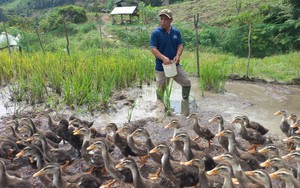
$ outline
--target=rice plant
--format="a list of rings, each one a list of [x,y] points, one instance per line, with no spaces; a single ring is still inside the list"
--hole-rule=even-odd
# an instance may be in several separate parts
[[[171,107],[171,103],[170,99],[172,91],[173,83],[173,79],[167,78],[166,89],[165,87],[163,100],[164,104],[167,117],[168,116],[170,116],[172,111]]]

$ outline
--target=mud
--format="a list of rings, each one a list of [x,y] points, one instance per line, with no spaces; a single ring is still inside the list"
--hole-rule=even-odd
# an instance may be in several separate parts
[[[193,85],[189,102],[190,112],[198,113],[199,124],[204,127],[208,128],[214,133],[218,133],[218,126],[214,124],[209,124],[208,120],[218,114],[223,115],[225,122],[225,128],[229,128],[237,132],[237,128],[229,123],[236,115],[248,115],[252,121],[262,122],[271,130],[267,135],[279,149],[282,155],[288,153],[288,148],[282,141],[283,136],[279,130],[279,126],[281,118],[273,116],[273,113],[282,108],[287,108],[288,112],[299,114],[299,106],[295,106],[290,105],[290,101],[294,104],[300,92],[299,87],[265,84],[251,84],[236,82],[228,82],[226,85],[226,92],[223,94],[201,93],[196,82],[196,78],[193,78]],[[180,87],[175,84],[171,96],[171,105],[173,109],[171,116],[166,116],[164,107],[162,103],[156,101],[154,85],[145,85],[141,88],[131,88],[114,92],[109,109],[91,114],[71,110],[67,106],[58,112],[41,106],[27,109],[21,112],[21,117],[30,117],[38,124],[40,129],[47,130],[47,122],[46,118],[36,118],[37,111],[47,111],[53,118],[57,120],[62,116],[67,118],[73,115],[85,120],[91,121],[95,121],[93,126],[98,130],[105,126],[110,122],[115,122],[120,128],[125,122],[137,123],[146,128],[150,134],[152,140],[156,143],[163,142],[167,142],[170,146],[173,155],[175,159],[179,160],[183,159],[181,152],[175,151],[170,140],[173,134],[173,130],[165,129],[164,126],[168,124],[173,118],[178,119],[181,124],[181,130],[189,133],[192,138],[196,136],[192,128],[191,122],[186,120],[186,116],[182,115],[180,106],[181,100]],[[26,157],[19,159],[15,159],[11,162],[7,161],[8,166],[15,165],[13,170],[32,183],[33,187],[42,187],[39,179],[31,177],[37,170],[28,164]],[[6,111],[0,120],[0,126],[1,136],[5,136],[11,133],[6,129],[8,120],[13,119],[12,106],[5,107]],[[67,167],[67,174],[83,173],[87,171],[88,167],[83,159],[77,159],[72,164]],[[153,173],[158,169],[149,158],[148,163],[140,169],[142,175],[146,178],[149,173]],[[208,151],[212,156],[218,155],[224,152],[215,138],[211,147]],[[94,174],[106,183],[112,179],[109,175],[102,175],[98,172]],[[119,150],[115,149],[112,153],[112,156],[117,159],[123,158]],[[131,187],[131,185],[118,182],[111,187]],[[240,138],[237,138],[244,148],[248,147],[249,143]],[[207,142],[199,138],[198,144],[206,148]],[[70,150],[70,145],[61,143],[60,147],[64,147]],[[275,187],[279,187],[277,182],[273,182]],[[290,161],[288,165],[297,165]],[[7,104],[3,97],[2,103]]]

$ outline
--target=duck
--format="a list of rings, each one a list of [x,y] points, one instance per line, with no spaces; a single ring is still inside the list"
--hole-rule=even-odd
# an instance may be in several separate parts
[[[265,128],[264,126],[259,123],[254,121],[250,121],[248,117],[245,115],[242,116],[242,117],[245,123],[245,127],[247,128],[251,128],[257,131],[262,135],[264,135],[269,132],[269,129]]]
[[[299,130],[300,123],[300,119],[296,121],[290,126],[293,128],[298,128]]]
[[[150,137],[150,135],[148,131],[144,128],[137,128],[131,135],[133,138],[138,136],[142,136],[145,137],[146,140],[145,143],[147,151],[147,152],[150,157],[157,165],[161,166],[161,159],[162,155],[158,153],[148,153],[157,145],[155,145]],[[153,178],[157,177],[158,178],[160,173],[162,169],[159,166],[159,168],[155,174],[153,174],[149,175]]]
[[[97,160],[93,159],[93,156],[94,156],[98,157],[96,155],[90,155],[87,149],[89,146],[91,144],[97,140],[98,139],[93,139],[91,138],[92,134],[89,128],[87,127],[77,127],[73,132],[74,135],[79,135],[83,136],[83,140],[82,147],[80,151],[81,152],[81,156],[85,161],[85,162],[91,166],[91,169],[86,173],[93,174],[94,170],[98,167],[102,168],[105,165],[101,157],[99,160]],[[108,143],[110,141],[106,141],[108,145]]]
[[[62,172],[58,164],[49,164],[37,172],[33,174],[33,177],[38,177],[44,175],[52,175],[53,179],[52,182],[52,186],[49,181],[46,185],[45,184],[45,182],[42,182],[47,187],[53,186],[58,188],[75,188],[79,187],[84,188],[98,188],[102,184],[99,179],[89,174],[77,174],[70,176],[64,177],[66,176],[62,176]]]
[[[127,136],[127,141],[128,145],[136,156],[138,156],[140,159],[141,164],[143,165],[145,164],[147,159],[149,156],[145,144],[144,146],[141,142],[134,140],[132,135],[131,134],[135,129],[132,128],[129,124],[125,124],[122,128],[120,128],[117,132]]]
[[[16,153],[18,153],[20,149],[19,148],[18,144],[13,140],[6,137],[0,137],[0,158],[9,159],[12,161]]]
[[[218,181],[215,179],[210,178],[212,177],[207,177],[205,169],[205,162],[202,157],[196,157],[186,162],[179,163],[188,166],[194,166],[198,168],[199,181],[198,186],[199,187],[203,188],[214,187],[213,185],[220,184],[218,185],[223,184],[223,181]]]
[[[275,171],[281,169],[281,168],[285,168],[291,170],[291,171],[296,178],[297,176],[297,170],[296,168],[292,166],[288,167],[285,163],[283,159],[280,156],[276,157],[278,156],[274,156],[272,157],[271,157],[262,163],[261,162],[260,166],[265,168],[268,167],[272,167]]]
[[[77,156],[80,157],[81,157],[81,153],[80,151],[82,147],[83,139],[81,136],[77,135],[73,135],[73,129],[69,129],[69,122],[64,118],[62,118],[59,122],[57,126],[58,127],[57,131],[57,135],[61,137],[62,139],[70,144],[75,151]]]
[[[237,179],[241,188],[263,188],[263,186],[259,185],[254,182],[246,175],[239,162],[238,158],[234,155],[230,153],[225,153],[218,156],[213,157],[213,159],[219,162],[224,162],[228,164],[232,167],[233,173],[234,175]]]
[[[113,184],[117,181],[121,181],[125,183],[132,183],[133,181],[133,179],[131,171],[128,169],[117,170],[115,167],[116,165],[120,163],[120,161],[113,158],[109,152],[108,151],[108,147],[106,143],[107,142],[102,139],[99,139],[90,145],[87,149],[87,151],[94,152],[94,150],[99,150],[101,153],[103,159],[104,165],[106,170],[109,174],[114,180],[104,186],[108,187]]]
[[[33,188],[33,187],[30,182],[21,178],[8,174],[6,168],[5,164],[1,159],[0,162],[0,186],[4,188],[20,187],[25,188]]]
[[[71,156],[69,152],[61,148],[54,148],[49,145],[47,140],[43,134],[39,133],[36,133],[27,139],[27,141],[33,141],[37,142],[37,141],[41,142],[42,148],[42,150],[45,156],[46,160],[50,160],[49,161],[61,164],[65,164],[68,162],[69,162],[73,161],[73,157]]]
[[[297,163],[297,176],[296,176],[299,180],[300,176],[300,151],[291,151],[291,152],[283,156],[282,155],[282,159],[287,160],[291,160]]]
[[[69,122],[70,124],[74,123],[78,123],[80,125],[78,126],[83,126],[89,128],[91,128],[93,126],[94,122],[94,119],[93,121],[83,120],[79,118],[74,115],[71,115],[69,118]]]
[[[52,146],[53,147],[58,148],[58,145],[62,139],[61,138],[57,136],[58,135],[52,132],[53,131],[48,131],[42,130],[37,128],[35,124],[31,118],[22,118],[20,122],[20,124],[23,124],[23,127],[21,129],[26,132],[26,131],[31,133],[28,135],[31,136],[36,133],[43,134],[47,140],[48,144]]]
[[[37,117],[42,116],[46,116],[48,120],[48,127],[51,131],[55,133],[60,137],[61,137],[64,142],[68,142],[77,153],[78,156],[81,156],[80,150],[81,150],[83,141],[81,137],[77,135],[73,135],[73,129],[69,129],[69,121],[65,118],[61,118],[58,122],[54,122],[54,121],[49,114],[45,112],[41,112]]]
[[[114,167],[118,169],[126,168],[130,169],[131,172],[133,177],[133,187],[136,188],[172,188],[173,186],[172,182],[166,178],[161,178],[161,181],[159,182],[154,182],[153,180],[144,178],[143,175],[142,177],[135,161],[132,157],[128,157],[124,159]]]
[[[287,119],[287,110],[285,109],[281,109],[273,114],[276,116],[277,116],[281,115],[282,117],[280,127],[281,130],[288,138],[289,134],[290,125]]]
[[[224,129],[224,119],[221,115],[217,115],[207,121],[210,123],[218,123],[218,133],[222,132]],[[228,138],[226,137],[218,137],[218,140],[219,142],[223,148],[224,149],[227,151],[228,151]]]
[[[236,187],[233,182],[233,180],[232,182],[233,176],[231,168],[232,167],[225,163],[219,163],[215,168],[211,170],[206,172],[206,175],[210,176],[219,175],[223,177],[224,177],[224,182],[222,188],[234,188]]]
[[[270,144],[268,145],[267,145],[264,147],[258,150],[258,153],[260,153],[264,155],[266,155],[267,154],[269,158],[274,156],[278,156],[276,157],[280,156],[280,154],[278,149],[274,144]]]
[[[287,118],[287,120],[290,120],[290,127],[288,131],[288,136],[291,136],[297,133],[295,133],[298,129],[298,127],[297,126],[293,126],[297,121],[297,115],[295,113],[291,113]]]
[[[54,133],[50,131],[50,133],[52,133],[50,137],[51,137],[49,140],[49,135],[51,134],[47,134],[46,131],[42,131],[39,129],[37,129],[35,125],[31,119],[27,119],[24,121],[28,121],[20,128],[20,131],[24,133],[25,132],[29,133],[27,134],[27,138],[25,139],[27,139],[33,135],[34,133],[35,135],[35,133],[44,135],[44,136],[47,141],[47,145],[48,143],[51,147],[55,148],[58,148],[58,143],[53,141],[52,139],[54,138]],[[55,136],[57,137],[56,134]],[[40,143],[35,143],[38,144]]]
[[[21,158],[23,156],[33,156],[35,158],[36,162],[36,166],[38,170],[39,170],[46,166],[49,162],[45,159],[43,151],[37,146],[35,145],[28,145],[22,150],[18,153],[16,154],[16,158]],[[32,163],[33,165],[33,161],[29,161]]]
[[[289,137],[283,139],[283,141],[288,143],[290,145],[291,142],[293,145],[296,145],[295,151],[296,150],[300,151],[300,135],[294,134],[296,135],[293,135]],[[290,151],[294,149],[290,147],[290,149],[289,147]]]
[[[163,155],[161,159],[162,168],[162,172],[163,170],[165,176],[171,180],[174,184],[179,186],[180,188],[183,187],[194,186],[198,184],[199,180],[198,172],[198,168],[194,167],[190,167],[180,164],[180,162],[176,161],[170,160],[170,150],[169,146],[165,143],[161,143],[156,146],[156,147],[152,149],[149,153],[159,153]]]
[[[253,129],[249,129],[245,127],[243,118],[241,116],[237,116],[229,123],[236,125],[236,124],[240,124],[241,128],[239,132],[239,133],[244,140],[248,141],[251,145],[249,149],[247,150],[251,150],[252,149],[251,153],[256,153],[256,148],[261,145],[265,144],[267,140],[267,138],[257,131]]]
[[[191,160],[195,157],[202,157],[204,158],[205,168],[206,171],[209,170],[213,169],[216,165],[213,159],[209,154],[204,151],[196,150],[192,150],[190,146],[190,138],[188,134],[184,132],[178,134],[173,138],[171,140],[172,142],[177,141],[183,142],[184,144],[182,152],[184,153],[184,157],[185,156],[187,161]]]
[[[245,171],[245,174],[252,180],[258,184],[262,185],[263,186],[265,187],[263,188],[272,188],[272,183],[268,173],[265,170],[261,169],[257,169],[255,170],[249,171]]]
[[[114,123],[108,123],[106,127],[102,129],[104,131],[111,132],[110,136],[110,140],[114,143],[116,147],[118,147],[121,152],[125,157],[132,156],[136,156],[136,155],[131,149],[128,144],[127,139],[127,137],[125,136],[120,135],[117,131],[118,131],[118,128],[116,124]]]
[[[187,118],[188,120],[191,119],[193,120],[193,128],[194,132],[198,135],[194,140],[200,137],[203,138],[208,141],[208,148],[210,148],[211,144],[212,143],[210,143],[212,139],[213,139],[215,135],[207,128],[201,127],[198,122],[198,115],[195,113],[191,113]]]
[[[179,120],[175,119],[173,119],[163,128],[168,129],[173,128],[174,130],[173,134],[173,138],[178,134],[180,133],[180,129],[181,125],[180,126]],[[183,147],[183,143],[182,142],[178,142],[174,141],[174,146],[175,150],[182,151]],[[203,148],[200,147],[197,143],[192,140],[190,140],[191,145],[190,143],[191,148],[198,150],[202,150]]]
[[[292,173],[291,170],[289,170],[285,168],[282,168],[270,174],[269,175],[271,179],[278,179],[284,182],[286,188],[300,188],[300,180],[295,178]]]
[[[260,167],[260,164],[256,156],[248,152],[243,151],[239,151],[236,146],[236,144],[235,135],[233,131],[229,129],[227,129],[215,135],[217,137],[224,137],[228,138],[229,143],[228,148],[228,152],[237,156],[240,160],[241,165],[245,168],[249,168],[252,170],[256,169]]]

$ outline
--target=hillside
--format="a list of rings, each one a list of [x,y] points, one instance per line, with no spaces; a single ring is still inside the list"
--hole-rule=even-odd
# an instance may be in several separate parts
[[[256,0],[252,1],[239,0],[241,1],[223,0],[196,0],[192,1],[185,1],[181,3],[177,3],[167,6],[174,11],[175,16],[178,21],[193,21],[195,14],[199,13],[199,21],[206,23],[210,23],[220,25],[227,23],[231,17],[236,15],[240,12],[247,11],[245,10],[257,11],[259,7],[267,5],[272,5],[277,0],[264,0],[260,1]],[[21,15],[24,16],[37,16],[38,14],[42,14],[47,10],[55,7],[64,5],[68,4],[72,4],[79,5],[84,7],[90,11],[91,7],[94,6],[93,1],[85,0],[63,0],[59,1],[49,0],[42,1],[28,0],[0,0],[0,8],[9,14]],[[99,7],[103,7],[107,4],[115,5],[111,1],[103,0],[99,0]]]
[[[109,12],[104,15],[109,18],[105,25],[107,33],[122,43],[116,43],[127,47],[127,43],[134,47],[148,47],[149,32],[157,25],[157,14],[161,8],[168,8],[172,10],[174,14],[174,25],[183,31],[185,43],[187,48],[193,50],[195,45],[194,26],[194,17],[199,13],[199,25],[200,45],[203,47],[215,50],[213,51],[230,53],[242,57],[246,57],[248,49],[248,26],[252,26],[252,53],[254,57],[262,57],[280,53],[288,53],[292,51],[297,51],[300,49],[299,28],[300,23],[298,14],[299,10],[299,5],[292,6],[282,1],[270,0],[255,0],[251,1],[241,0],[196,0],[192,1],[185,1],[169,5],[165,7],[156,7],[146,6],[142,3],[139,3],[139,18],[133,17],[133,24],[130,24],[130,32],[126,32],[120,23],[120,16],[117,16],[113,19]],[[115,5],[114,1],[100,1],[84,0],[41,1],[33,0],[13,0],[1,4],[1,8],[5,14],[9,15],[9,19],[10,32],[15,35],[20,32],[29,32],[27,36],[31,34],[35,35],[34,27],[38,26],[40,31],[44,34],[43,43],[47,43],[46,50],[60,50],[65,47],[63,19],[69,16],[60,14],[69,10],[60,11],[67,6],[57,6],[64,3],[77,5],[76,9],[88,18],[80,22],[71,21],[66,25],[70,31],[70,39],[75,46],[81,49],[89,49],[92,47],[99,47],[99,35],[97,29],[100,21],[99,14],[103,8],[111,10]],[[32,36],[23,45],[25,49],[39,48],[36,37]],[[116,44],[105,38],[103,42],[106,46],[115,48]],[[129,17],[124,15],[126,22]],[[37,7],[48,7],[41,9]],[[28,9],[28,7],[33,7],[33,9]],[[82,18],[80,15],[76,18]]]

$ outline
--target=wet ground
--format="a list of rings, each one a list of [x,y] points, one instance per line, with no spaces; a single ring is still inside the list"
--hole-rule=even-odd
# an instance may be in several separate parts
[[[286,147],[282,142],[283,135],[279,128],[281,118],[272,114],[282,108],[287,109],[288,113],[300,114],[300,94],[300,87],[294,86],[276,85],[230,81],[227,82],[225,87],[226,91],[224,94],[214,94],[206,92],[202,95],[197,83],[197,79],[192,77],[192,89],[190,99],[190,112],[194,112],[198,114],[200,124],[205,127],[209,128],[213,133],[217,133],[217,125],[212,125],[208,124],[208,120],[218,114],[223,115],[225,122],[225,128],[231,128],[236,131],[235,127],[229,123],[236,115],[247,115],[250,120],[259,122],[270,130],[268,134],[283,154],[287,153]],[[174,130],[165,130],[164,127],[170,120],[174,118],[178,119],[182,126],[181,130],[189,133],[193,138],[195,134],[192,129],[191,122],[187,121],[185,116],[181,115],[181,88],[174,82],[171,98],[171,105],[173,111],[171,116],[165,116],[164,108],[162,104],[156,101],[155,88],[154,82],[152,85],[144,85],[142,89],[136,88],[131,88],[113,93],[113,102],[110,109],[104,112],[96,112],[92,115],[73,111],[66,108],[60,111],[55,111],[50,113],[51,116],[61,115],[68,117],[72,114],[80,118],[90,121],[95,121],[93,126],[98,129],[102,128],[110,122],[114,122],[120,127],[126,122],[130,121],[134,123],[140,121],[149,132],[152,139],[156,144],[162,141],[170,143],[172,153],[177,160],[182,158],[180,153],[173,150],[170,141]],[[17,107],[12,104],[8,103],[8,97],[2,92],[0,99],[0,129],[2,133],[6,133],[5,129],[7,121],[11,119],[11,116],[16,109],[26,109],[32,112],[36,111],[30,107]],[[17,170],[25,179],[29,179],[33,185],[40,186],[38,179],[31,176],[36,170],[27,165]],[[70,173],[86,170],[86,167],[80,161],[72,166],[68,167]],[[155,169],[150,159],[148,164],[141,169],[142,174],[146,176],[150,172],[154,172]],[[209,151],[211,155],[217,155],[223,152],[220,148],[218,143],[215,139],[212,149]],[[46,119],[33,119],[41,124],[41,128],[46,129]],[[112,153],[115,158],[122,158],[121,153],[117,150]],[[130,187],[130,185],[116,183],[113,187]],[[239,138],[237,138],[246,148],[249,144]],[[200,145],[207,146],[207,141],[199,140]],[[43,109],[49,112],[50,109]],[[14,162],[19,163],[20,159]],[[106,181],[109,177],[103,178]],[[39,111],[43,108],[39,106]],[[31,114],[34,117],[35,112]]]

